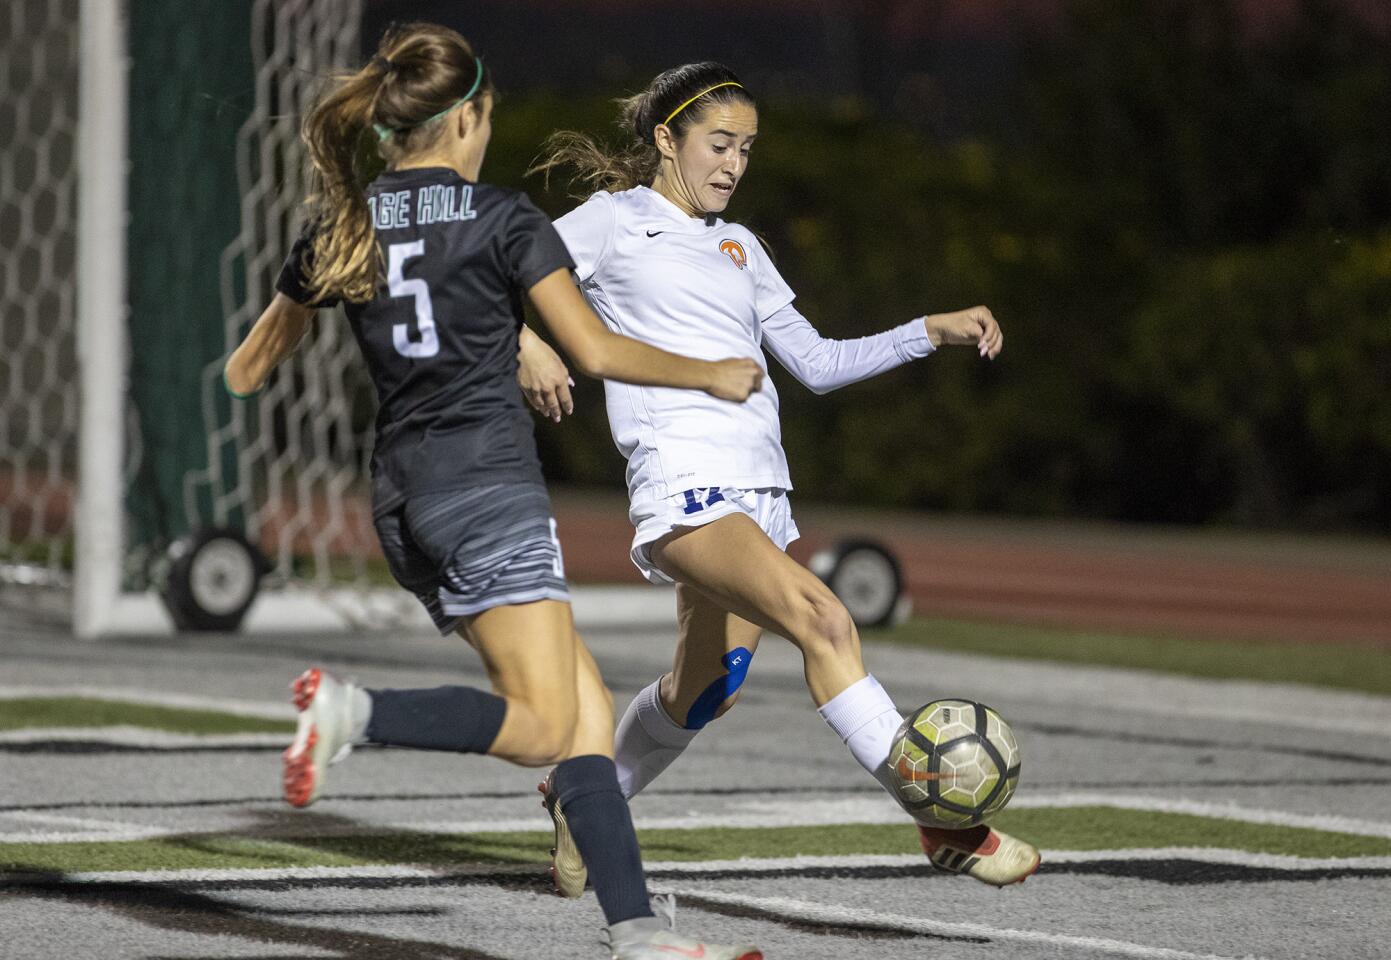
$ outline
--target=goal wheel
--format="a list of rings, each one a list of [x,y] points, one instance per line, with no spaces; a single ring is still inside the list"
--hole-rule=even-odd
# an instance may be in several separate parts
[[[814,554],[809,563],[810,570],[825,582],[846,607],[857,627],[866,628],[890,625],[906,607],[902,595],[903,583],[900,565],[894,555],[880,543],[866,539],[852,539],[839,542]]]
[[[160,593],[175,624],[180,630],[229,632],[237,630],[257,594],[261,577],[272,568],[262,553],[237,531],[217,528],[196,531],[174,542],[168,550],[168,564]]]

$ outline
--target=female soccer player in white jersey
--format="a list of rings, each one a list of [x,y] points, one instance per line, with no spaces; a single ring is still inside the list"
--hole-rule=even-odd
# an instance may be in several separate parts
[[[783,551],[799,535],[787,502],[791,483],[780,439],[777,393],[769,382],[744,405],[719,404],[688,391],[606,382],[608,416],[616,443],[627,459],[633,561],[651,582],[676,582],[680,633],[674,668],[635,697],[617,727],[616,758],[625,795],[635,795],[677,757],[702,727],[731,706],[764,629],[789,638],[803,653],[807,685],[820,713],[869,772],[886,785],[888,749],[902,718],[886,691],[863,667],[856,630],[845,608],[821,581]],[[768,350],[803,384],[820,394],[929,355],[941,344],[975,345],[982,357],[995,357],[1003,346],[1000,328],[986,307],[920,317],[876,335],[848,341],[824,340],[793,304],[794,296],[750,230],[720,218],[748,167],[759,119],[754,99],[728,68],[707,61],[662,72],[645,92],[626,101],[620,126],[632,134],[632,144],[617,154],[572,131],[555,134],[538,169],[577,168],[580,180],[602,189],[555,224],[577,264],[576,274],[586,298],[611,329],[660,347],[708,357]],[[1040,858],[1033,846],[983,826],[958,831],[919,827],[922,844],[933,864],[998,886],[1021,881],[1036,869]]]
[[[309,113],[303,131],[322,188],[311,201],[312,220],[281,274],[275,299],[225,366],[229,391],[251,394],[295,347],[317,307],[342,301],[372,377],[380,406],[373,459],[374,519],[392,574],[420,598],[443,633],[456,630],[480,652],[493,692],[461,686],[411,690],[365,690],[313,668],[294,683],[301,727],[284,760],[285,796],[293,805],[309,805],[320,793],[326,768],[361,742],[492,755],[525,765],[556,765],[548,782],[567,819],[562,853],[586,863],[608,925],[607,940],[614,960],[655,960],[672,956],[761,960],[756,948],[705,944],[678,934],[653,915],[631,820],[614,772],[612,702],[587,649],[574,630],[561,561],[532,431],[516,381],[523,292],[584,373],[700,394],[733,407],[756,391],[764,373],[753,359],[692,361],[610,333],[588,308],[569,275],[573,264],[550,222],[521,194],[477,182],[491,130],[492,88],[486,69],[463,37],[445,28],[418,24],[389,36],[367,67],[342,79]],[[368,185],[359,180],[357,165],[363,138],[376,142],[388,170]]]

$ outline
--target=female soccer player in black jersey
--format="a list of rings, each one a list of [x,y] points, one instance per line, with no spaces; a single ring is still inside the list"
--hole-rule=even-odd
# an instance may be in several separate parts
[[[309,113],[303,131],[319,182],[307,229],[282,270],[275,298],[225,366],[227,388],[237,395],[253,394],[296,345],[317,308],[342,302],[371,374],[379,402],[373,468],[374,519],[392,574],[423,601],[442,633],[457,630],[482,656],[494,690],[455,686],[416,690],[365,690],[313,668],[294,683],[300,730],[284,758],[285,796],[300,807],[318,798],[326,769],[359,742],[489,754],[525,765],[556,764],[547,797],[562,805],[576,856],[586,863],[606,919],[612,957],[633,960],[680,955],[749,960],[762,957],[754,948],[704,944],[676,934],[652,914],[633,828],[614,770],[612,700],[574,627],[549,503],[517,377],[522,294],[526,294],[574,363],[589,376],[704,391],[725,401],[742,402],[759,387],[763,371],[751,358],[704,361],[682,358],[611,333],[588,308],[569,275],[574,264],[552,226],[524,195],[477,182],[491,130],[492,86],[487,70],[463,37],[443,27],[414,24],[387,37],[368,66],[339,80]],[[388,170],[364,187],[358,173],[362,138],[374,140]]]

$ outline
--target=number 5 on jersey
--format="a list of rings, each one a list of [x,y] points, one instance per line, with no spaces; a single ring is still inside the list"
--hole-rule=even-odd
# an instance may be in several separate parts
[[[413,297],[419,340],[410,337],[410,325],[406,323],[394,324],[392,330],[394,347],[399,354],[411,358],[427,358],[435,356],[439,351],[439,342],[434,321],[433,308],[427,283],[422,279],[404,279],[403,272],[405,261],[424,254],[424,239],[406,243],[391,244],[388,249],[388,287],[392,297]]]

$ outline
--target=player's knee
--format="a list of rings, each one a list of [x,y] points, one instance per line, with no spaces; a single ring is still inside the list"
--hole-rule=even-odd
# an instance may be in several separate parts
[[[807,593],[803,599],[801,615],[799,645],[806,651],[814,650],[822,655],[841,656],[855,653],[858,648],[858,638],[852,618],[843,603],[826,587]]]

